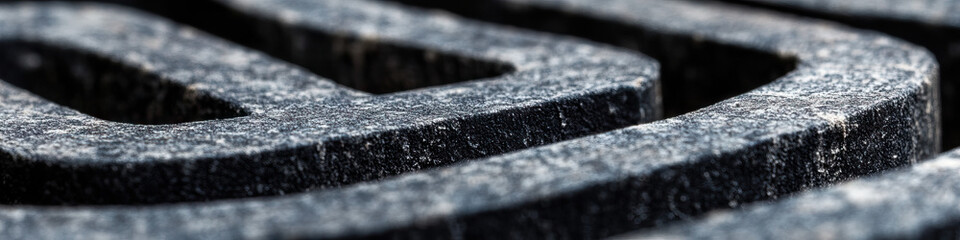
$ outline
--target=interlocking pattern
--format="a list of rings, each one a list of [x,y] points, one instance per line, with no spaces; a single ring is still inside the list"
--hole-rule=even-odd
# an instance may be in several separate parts
[[[880,33],[728,3],[648,0],[506,0],[484,1],[385,0],[245,0],[158,1],[116,0],[113,4],[18,1],[0,5],[0,153],[0,238],[174,238],[300,238],[341,239],[380,238],[547,238],[664,237],[777,238],[810,236],[864,238],[952,234],[957,198],[924,198],[927,184],[942,184],[939,196],[953,196],[957,174],[951,154],[895,172],[883,171],[932,158],[941,151],[941,76],[953,76],[936,62],[951,64],[952,51],[928,50]],[[748,3],[787,12],[790,5]],[[943,90],[945,107],[953,103],[952,90]],[[822,206],[818,203],[852,204],[853,208]],[[897,216],[918,216],[906,222],[894,222]],[[794,13],[821,12],[814,6]],[[825,10],[823,16],[843,15]],[[872,173],[870,178],[845,182]]]

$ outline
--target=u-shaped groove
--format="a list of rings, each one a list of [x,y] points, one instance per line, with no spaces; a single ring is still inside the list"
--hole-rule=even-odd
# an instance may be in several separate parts
[[[960,103],[960,42],[960,19],[953,13],[960,9],[960,4],[953,1],[934,2],[904,7],[894,1],[812,1],[797,0],[785,1],[753,0],[724,0],[724,1],[753,7],[770,9],[791,14],[830,20],[849,25],[854,27],[879,31],[927,48],[936,56],[940,65],[942,109],[943,127],[943,149],[950,149],[960,146],[960,126],[949,123],[960,121],[960,115],[955,110]]]
[[[117,61],[175,84],[237,106],[251,113],[245,117],[152,126],[117,123],[96,119],[40,99],[4,84],[0,91],[6,111],[0,111],[0,134],[9,138],[0,142],[0,174],[5,179],[0,185],[0,202],[11,204],[48,205],[117,204],[136,205],[278,195],[348,185],[555,142],[660,119],[656,63],[649,58],[568,39],[554,39],[523,31],[501,31],[482,24],[459,22],[448,17],[401,12],[372,3],[325,1],[310,3],[317,16],[326,17],[295,24],[273,12],[253,11],[240,2],[232,3],[233,8],[268,24],[283,24],[293,29],[287,39],[315,39],[303,35],[377,42],[379,52],[358,57],[397,55],[402,60],[420,48],[430,50],[416,54],[439,61],[452,58],[456,63],[436,66],[426,74],[454,73],[466,77],[484,77],[491,69],[510,70],[507,75],[384,95],[367,95],[319,78],[305,70],[171,22],[130,9],[102,4],[38,3],[13,3],[0,6],[0,39],[27,39],[51,45],[68,46]],[[394,26],[367,19],[377,8],[401,14],[379,16]],[[415,29],[400,28],[418,23]]]
[[[240,190],[203,190],[210,195],[195,193],[180,196],[164,192],[184,192],[179,189],[218,189],[217,183],[194,184],[175,182],[158,185],[169,186],[156,194],[144,193],[144,187],[110,186],[86,197],[64,197],[76,194],[70,189],[86,189],[88,185],[97,185],[100,180],[74,181],[53,191],[25,183],[9,183],[10,188],[22,189],[5,202],[27,204],[139,204],[178,201],[190,201],[277,194],[340,186],[474,158],[482,157],[615,129],[659,118],[661,110],[643,105],[658,106],[650,91],[646,100],[633,99],[629,90],[611,90],[600,95],[590,94],[579,99],[550,102],[532,109],[471,116],[445,123],[455,130],[461,125],[478,125],[483,127],[459,127],[460,133],[425,133],[430,137],[419,137],[422,127],[363,136],[336,137],[314,147],[287,147],[283,150],[230,157],[208,157],[200,162],[217,161],[217,165],[244,166],[243,161],[280,158],[290,155],[300,159],[267,165],[316,165],[310,168],[295,170],[300,175],[321,175],[292,180],[264,181],[231,184],[244,188],[267,185],[269,190],[249,192]],[[252,3],[221,1],[184,2],[118,1],[186,23],[291,62],[324,76],[329,76],[341,83],[363,90],[382,93],[427,84],[448,83],[488,75],[493,71],[502,74],[515,70],[508,59],[493,60],[491,56],[482,57],[468,48],[423,51],[424,45],[443,46],[441,41],[428,39],[411,43],[387,39],[369,40],[369,32],[334,34],[336,26],[286,22],[274,12],[245,9]],[[655,32],[574,15],[556,16],[556,12],[545,12],[545,16],[572,18],[580,27],[597,23],[614,25],[610,31],[624,34],[604,38],[641,46],[665,46],[665,50],[645,47],[640,50],[654,52],[668,64],[666,94],[666,114],[675,115],[695,109],[759,86],[795,67],[794,58],[712,41],[699,41],[687,36]],[[399,79],[358,77],[351,81],[352,72],[366,72],[370,69],[384,69],[388,72],[406,71],[394,64],[416,56],[418,51],[426,62],[415,61],[413,72],[433,76],[424,82],[385,84]],[[97,170],[131,165],[124,163],[112,163],[113,167],[91,167],[84,173],[56,165],[20,171],[24,168],[31,169],[30,164],[9,165],[24,175],[82,176],[111,175],[111,171]],[[147,170],[143,179],[177,179],[173,175]],[[389,162],[388,158],[426,158],[415,162]],[[599,114],[609,104],[626,112]],[[364,150],[371,142],[380,145],[406,145]],[[267,176],[290,170],[272,170],[252,175]],[[721,56],[735,56],[744,64],[734,64]],[[537,62],[512,60],[529,69]],[[62,193],[55,196],[27,191],[34,188],[46,192]],[[244,100],[261,104],[262,97],[249,97]],[[478,144],[479,139],[495,140],[497,144]],[[559,122],[562,129],[557,129],[542,121]],[[232,89],[216,89],[221,93],[244,92]],[[253,112],[263,112],[268,106],[255,106]],[[241,87],[238,83],[206,84],[213,87],[228,84]],[[224,63],[207,61],[201,64],[217,66]],[[530,131],[516,126],[537,126]],[[291,187],[286,181],[301,182]],[[354,161],[350,166],[339,161]],[[275,92],[294,91],[279,88]],[[209,171],[192,174],[208,175]],[[209,75],[225,75],[210,71]],[[380,90],[369,87],[383,85]],[[465,40],[443,39],[448,42]],[[322,21],[336,21],[335,17]],[[241,25],[256,26],[245,29]],[[209,67],[214,70],[225,67]],[[665,52],[682,53],[669,55]],[[361,49],[359,53],[350,49]]]
[[[268,198],[220,201],[212,203],[130,207],[21,208],[13,206],[0,208],[0,220],[5,228],[0,234],[34,233],[79,236],[110,236],[120,238],[163,236],[179,238],[283,238],[360,239],[369,237],[476,238],[518,237],[598,238],[696,216],[709,210],[734,207],[747,202],[765,200],[915,162],[938,152],[938,88],[936,63],[927,51],[887,37],[811,20],[804,20],[718,4],[696,4],[680,1],[652,1],[610,0],[601,5],[589,0],[510,1],[541,4],[577,14],[599,17],[644,29],[797,57],[798,68],[778,80],[749,92],[702,109],[670,119],[474,161],[341,188]],[[316,1],[239,1],[259,10],[283,13],[276,16],[308,22],[335,15],[314,15]],[[359,0],[339,1],[324,1],[363,8],[359,13],[399,14],[394,6]],[[116,228],[118,221],[150,221],[134,230]],[[198,230],[193,223],[217,223]],[[67,221],[71,227],[46,228]]]

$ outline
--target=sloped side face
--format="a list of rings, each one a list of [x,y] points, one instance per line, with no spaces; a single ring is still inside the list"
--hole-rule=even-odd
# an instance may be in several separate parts
[[[149,206],[87,206],[53,207],[10,205],[0,207],[0,237],[15,238],[103,237],[108,238],[498,238],[599,238],[697,216],[709,210],[735,207],[743,203],[769,199],[915,162],[938,152],[938,86],[935,60],[922,49],[873,33],[852,30],[827,23],[793,18],[718,4],[696,4],[678,1],[593,1],[583,0],[493,1],[499,12],[511,9],[543,9],[620,25],[628,34],[642,34],[643,44],[663,44],[639,48],[710,49],[778,56],[778,69],[797,69],[757,89],[677,117],[496,156],[492,155],[550,141],[523,142],[530,137],[548,136],[531,127],[511,128],[510,121],[549,123],[533,116],[556,116],[563,130],[570,116],[590,116],[606,104],[606,114],[622,113],[642,119],[657,117],[654,65],[647,59],[613,49],[595,47],[554,35],[527,33],[377,1],[224,1],[214,2],[245,14],[310,31],[346,31],[359,38],[372,35],[379,41],[399,41],[413,47],[437,49],[511,64],[514,71],[500,78],[377,96],[350,91],[250,51],[269,65],[245,64],[261,79],[260,85],[222,84],[198,78],[195,87],[247,109],[251,115],[228,120],[144,128],[184,135],[178,149],[157,141],[133,141],[141,152],[93,151],[57,155],[26,147],[36,145],[50,147],[71,142],[7,141],[15,163],[31,164],[45,157],[58,160],[47,162],[87,169],[110,169],[105,162],[155,169],[172,166],[172,173],[198,177],[187,182],[222,179],[210,185],[240,180],[248,190],[263,186],[301,186],[298,178],[320,177],[324,181],[356,183],[308,186],[342,186],[282,196]],[[418,170],[424,162],[441,164],[450,143],[476,146],[478,159],[431,170],[416,171],[374,182],[357,183],[357,179],[379,179],[399,172],[359,171],[368,178],[343,173],[374,165]],[[225,129],[245,129],[243,133],[223,136],[216,130],[204,134],[248,148],[207,148],[218,145],[189,137],[204,124],[218,124]],[[608,91],[625,89],[633,95],[639,108],[620,107],[611,100],[598,101],[578,100],[582,96],[619,96]],[[244,170],[246,175],[210,177],[195,171],[213,171],[226,166],[240,166],[220,174]],[[17,5],[39,11],[75,11],[57,4]],[[256,87],[313,89],[324,89],[291,96],[288,91],[262,92]],[[500,135],[472,139],[471,129],[488,129]],[[583,127],[618,117],[600,116],[595,120],[580,117]],[[571,106],[584,112],[572,115],[552,108]],[[277,76],[270,67],[288,69],[289,79]],[[6,174],[3,183],[27,180],[22,176]],[[270,169],[283,173],[263,184]],[[523,143],[512,148],[500,147],[512,139]],[[276,84],[270,81],[303,81],[300,85]],[[172,184],[182,191],[191,189],[189,184]],[[122,189],[139,190],[118,179]],[[580,133],[604,130],[578,127]],[[461,142],[438,136],[463,137]],[[270,151],[287,147],[291,153]],[[210,193],[196,192],[197,200]],[[109,48],[93,44],[88,49]],[[395,156],[393,150],[408,154]]]
[[[954,150],[909,168],[839,185],[823,190],[801,195],[770,204],[762,204],[746,207],[741,211],[719,212],[699,220],[652,231],[622,235],[622,239],[678,239],[699,238],[728,239],[732,238],[747,239],[806,239],[810,238],[851,239],[941,239],[957,237],[960,224],[960,208],[956,205],[960,195],[960,150]]]

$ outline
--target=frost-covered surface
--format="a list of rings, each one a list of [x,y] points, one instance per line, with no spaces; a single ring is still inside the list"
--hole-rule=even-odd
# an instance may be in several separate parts
[[[938,143],[936,62],[922,49],[873,33],[855,31],[822,22],[796,19],[713,4],[694,4],[678,1],[578,0],[556,1],[515,1],[555,6],[574,12],[605,16],[631,25],[762,50],[800,59],[800,66],[790,74],[756,90],[682,116],[546,146],[345,187],[272,197],[146,206],[98,206],[51,207],[14,205],[0,207],[0,237],[5,238],[176,238],[356,237],[381,233],[444,238],[495,236],[529,237],[546,236],[581,238],[604,236],[684,218],[715,208],[734,207],[743,202],[761,200],[917,161],[935,153]],[[531,53],[494,50],[469,53],[515,63],[519,72],[499,80],[470,83],[377,97],[365,97],[321,83],[304,84],[304,89],[328,89],[339,96],[305,94],[295,99],[284,94],[250,97],[212,90],[234,86],[202,85],[218,96],[255,110],[252,117],[147,128],[178,132],[177,142],[144,146],[136,141],[121,141],[135,148],[108,159],[94,153],[42,151],[29,146],[47,144],[45,136],[26,136],[26,140],[4,141],[2,146],[28,157],[47,156],[66,161],[74,157],[80,161],[115,161],[142,162],[271,149],[334,134],[363,134],[364,129],[387,129],[463,114],[520,106],[519,100],[534,101],[566,96],[559,93],[651,84],[654,69],[649,61],[604,49],[555,43],[578,51],[555,51],[509,41],[485,41],[483,35],[464,34],[463,30],[514,35],[511,30],[469,23],[424,12],[401,13],[391,6],[362,1],[224,1],[261,14],[319,28],[349,25],[315,12],[327,7],[357,14],[358,24],[383,18],[406,23],[395,27],[424,29],[367,31],[354,25],[341,30],[360,29],[361,34],[388,34],[392,37],[448,44],[501,44]],[[244,132],[225,139],[251,139],[250,148],[230,148],[191,139],[218,135],[225,132]],[[32,99],[36,105],[55,109],[40,114],[72,114],[83,123],[130,128],[136,127],[99,121]],[[605,67],[594,70],[561,64],[568,61],[587,61]],[[42,8],[32,5],[23,8],[59,14],[77,14],[62,8]],[[104,137],[78,134],[82,141],[68,141],[62,149],[78,146],[88,139],[109,139]],[[574,77],[594,74],[615,79],[603,84]],[[464,41],[446,42],[433,31],[454,33],[449,38],[465,37]],[[22,126],[26,128],[56,129],[58,122]],[[165,150],[169,154],[147,158],[137,154]],[[269,129],[292,129],[304,134],[270,133]],[[199,135],[192,131],[205,126],[218,127]],[[542,41],[544,35],[531,35],[523,41]],[[327,105],[292,104],[305,99]],[[379,113],[366,119],[355,116],[368,112]],[[140,136],[129,132],[116,131],[107,134]],[[29,124],[30,119],[19,119],[10,123]],[[237,130],[224,131],[218,126],[234,126]],[[448,24],[463,25],[451,28],[431,27]],[[332,103],[343,107],[327,110]],[[366,107],[357,113],[350,107]],[[24,94],[7,89],[10,95]]]
[[[960,150],[953,150],[939,157],[904,169],[835,186],[828,189],[812,192],[769,204],[759,204],[746,207],[741,211],[720,211],[706,215],[704,219],[653,231],[622,236],[624,238],[684,239],[693,238],[730,239],[897,239],[905,238],[916,239],[943,238],[938,236],[955,236],[960,220],[960,168]]]

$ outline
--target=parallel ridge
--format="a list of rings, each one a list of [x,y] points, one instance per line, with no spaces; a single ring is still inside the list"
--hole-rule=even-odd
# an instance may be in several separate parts
[[[938,66],[927,52],[889,37],[830,24],[720,4],[673,1],[510,0],[449,2],[425,0],[395,0],[406,4],[447,10],[467,18],[580,37],[637,50],[659,60],[661,67],[631,50],[603,47],[562,36],[519,30],[384,1],[336,0],[227,0],[158,2],[114,0],[206,31],[259,52],[250,51],[136,11],[97,4],[17,4],[0,6],[0,23],[18,27],[0,28],[0,38],[40,40],[53,45],[68,45],[123,64],[162,82],[222,103],[238,115],[201,117],[199,122],[145,126],[102,121],[24,94],[22,90],[0,85],[2,132],[20,139],[0,139],[3,189],[8,205],[0,208],[0,238],[106,237],[111,238],[317,238],[325,239],[436,238],[602,238],[698,217],[707,212],[790,195],[916,162],[940,152]],[[99,19],[109,12],[121,17],[88,25],[72,23],[71,18]],[[122,204],[126,206],[35,207],[21,204]],[[38,108],[38,112],[15,118],[16,106]],[[209,200],[216,202],[147,206],[143,204]],[[84,150],[66,153],[46,150],[52,147]],[[48,143],[51,133],[69,138]],[[113,47],[111,43],[142,48]],[[275,197],[225,200],[255,196]]]

